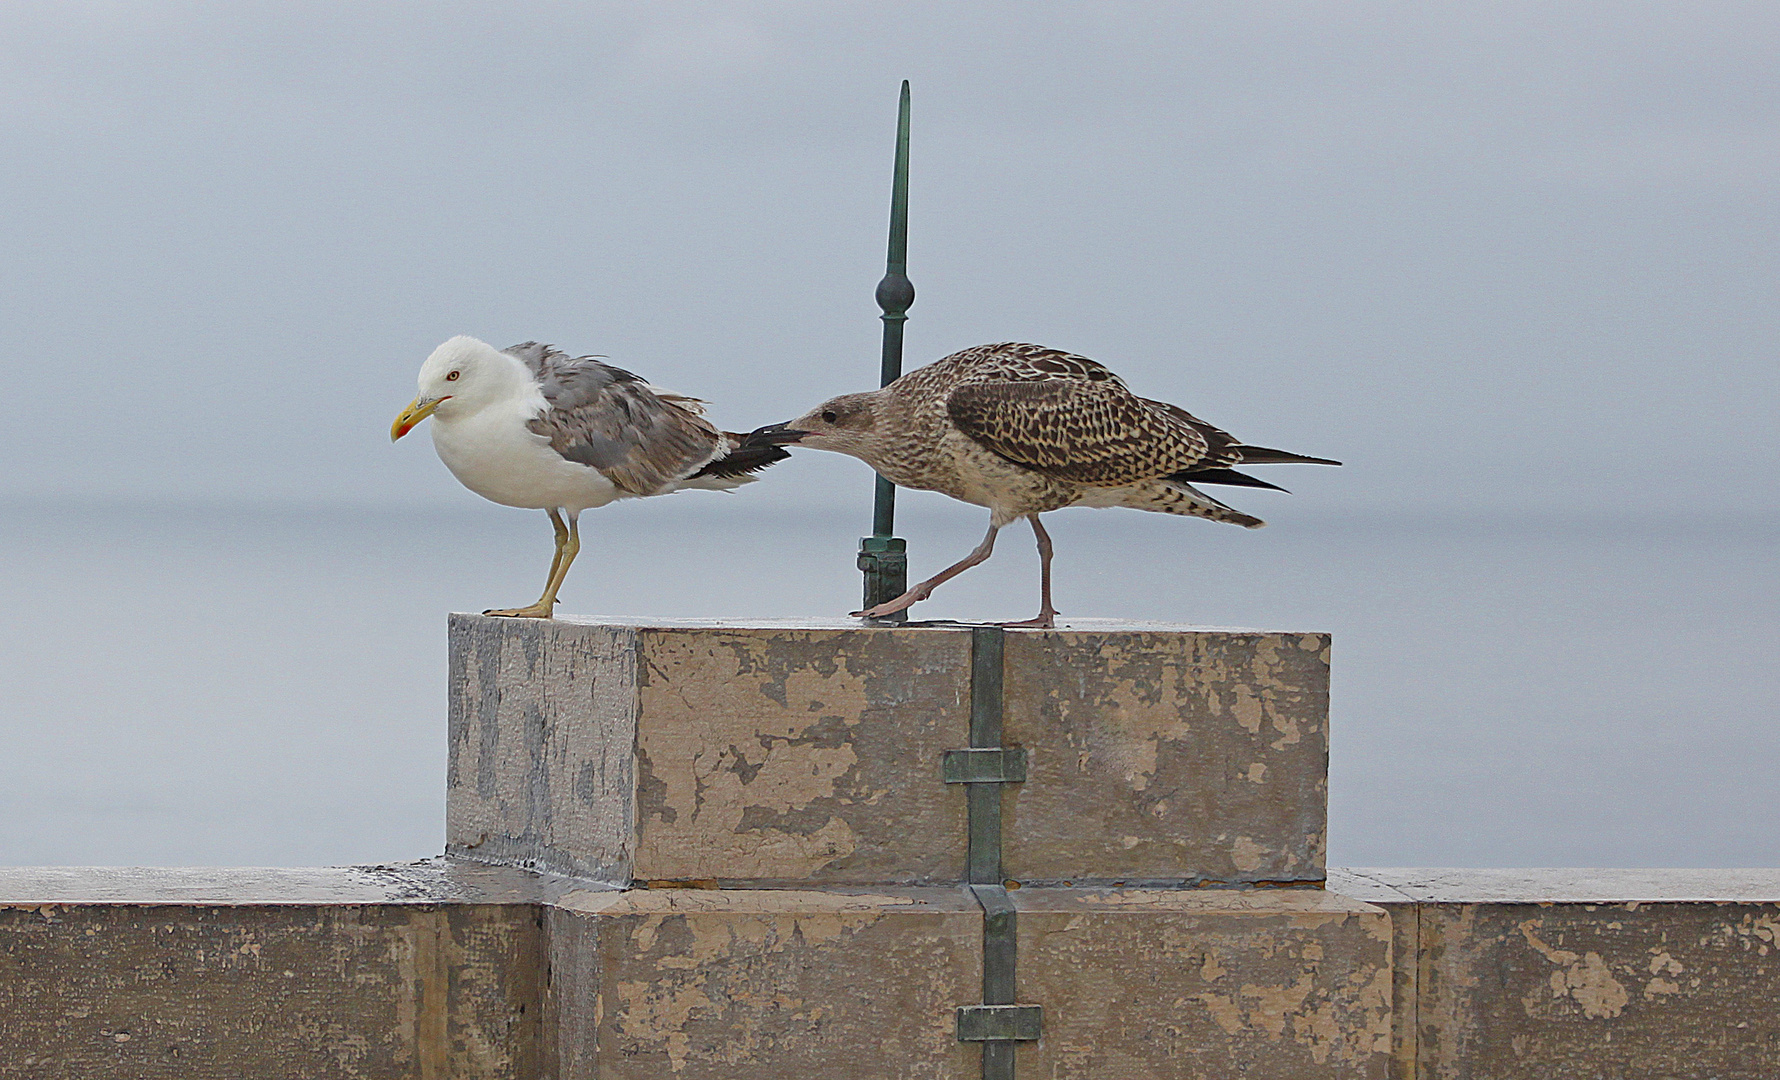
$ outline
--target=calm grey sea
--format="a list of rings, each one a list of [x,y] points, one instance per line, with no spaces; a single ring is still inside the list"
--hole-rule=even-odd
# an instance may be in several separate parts
[[[1115,616],[1333,633],[1335,640],[1330,855],[1335,864],[1713,866],[1780,865],[1771,805],[1780,774],[1780,519],[1768,515],[1681,521],[1612,517],[1332,516],[1274,511],[1275,525],[1256,533],[1139,513],[1077,511],[1055,515],[1059,607],[1069,616]],[[471,503],[458,510],[408,513],[347,507],[0,505],[0,864],[337,864],[418,858],[440,850],[445,748],[445,613],[532,601],[549,559],[544,517]],[[583,554],[563,595],[569,612],[670,616],[785,616],[844,613],[857,595],[851,554],[861,515],[751,503],[694,493],[589,513]],[[1035,561],[1028,533],[1011,529],[994,559],[922,605],[926,617],[1025,618],[1035,607]],[[899,524],[920,574],[962,555],[981,535],[979,513],[929,497],[907,500]]]

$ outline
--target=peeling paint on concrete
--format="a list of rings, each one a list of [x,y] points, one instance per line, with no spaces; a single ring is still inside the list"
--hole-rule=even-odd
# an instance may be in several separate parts
[[[1231,861],[1237,870],[1246,874],[1252,874],[1259,870],[1268,860],[1269,850],[1265,847],[1246,836],[1238,836],[1231,847]]]
[[[1028,883],[1136,880],[1157,883],[1316,881],[1322,879],[1327,755],[1327,669],[1325,636],[1109,625],[1104,629],[1012,630],[1006,643],[1006,741],[1050,751],[1031,763],[1027,781],[1004,795],[1004,867],[1009,876]]]
[[[1550,985],[1553,998],[1570,997],[1581,1007],[1584,1016],[1597,1019],[1618,1016],[1624,1008],[1629,996],[1623,984],[1613,977],[1599,953],[1593,951],[1580,955],[1571,951],[1551,947],[1537,937],[1533,929],[1543,924],[1543,920],[1529,920],[1520,924],[1519,929],[1530,945],[1547,960],[1558,967],[1550,976]]]
[[[1390,912],[1400,938],[1412,947],[1399,949],[1397,1021],[1401,1049],[1392,1080],[1466,1080],[1470,1078],[1610,1080],[1638,1076],[1699,1080],[1763,1080],[1780,1074],[1780,1016],[1749,1004],[1780,999],[1780,955],[1760,951],[1780,924],[1780,871],[1372,870],[1331,874],[1332,879]]]
[[[1038,888],[1013,893],[1019,911],[1021,999],[1045,1002],[1045,1037],[1020,1051],[1021,1069],[1039,1077],[1244,1077],[1313,1080],[1323,1077],[1385,1077],[1389,1058],[1392,972],[1389,918],[1382,910],[1316,890],[1103,890]]]
[[[790,625],[544,624],[456,615],[449,836],[456,854],[625,883],[635,880],[924,884],[959,880],[965,848],[964,793],[939,779],[939,758],[968,742],[968,632],[960,628],[814,628]],[[1099,628],[1012,632],[1006,648],[1007,741],[1031,749],[1028,780],[1004,794],[1004,864],[1010,877],[1029,882],[1312,882],[1322,879],[1327,755],[1327,670],[1324,637],[1108,624]]]
[[[639,730],[638,747],[649,763],[646,780],[659,785],[659,800],[645,809],[641,878],[715,876],[736,879],[806,879],[858,849],[858,836],[840,809],[840,803],[870,802],[885,792],[855,785],[859,759],[850,739],[866,708],[864,679],[849,675],[831,650],[819,650],[799,665],[792,658],[803,641],[759,640],[739,635],[719,635],[715,640],[671,634],[649,650],[650,677],[643,698],[649,721]],[[734,699],[751,691],[780,713],[766,717]],[[740,691],[736,683],[751,674],[761,679]],[[790,712],[792,700],[818,707]]]
[[[642,778],[656,794],[640,810],[636,877],[651,879],[717,878],[728,881],[949,881],[961,875],[965,831],[961,801],[937,776],[940,755],[963,742],[968,729],[967,634],[950,632],[920,633],[773,630],[651,630],[644,632],[638,749],[648,760]]]
[[[880,1061],[897,1077],[963,1078],[971,1074],[973,1052],[953,1038],[952,1008],[980,990],[981,910],[959,889],[846,891],[774,890],[644,890],[598,899],[595,922],[605,966],[598,985],[602,1080],[641,1080],[669,1076],[694,1080],[749,1074],[841,1079],[867,1074]]]
[[[112,904],[59,908],[54,922],[18,907],[0,911],[0,1022],[7,1044],[0,1075],[52,1080],[126,1076],[143,1080],[232,1080],[245,1076],[472,1078],[499,1080],[537,1074],[539,1062],[541,940],[534,907],[501,905],[281,906],[139,906]]]
[[[965,829],[962,798],[939,781],[939,757],[966,740],[968,635],[965,631],[631,623],[530,622],[454,615],[449,849],[458,854],[626,884],[634,880],[800,881],[918,883],[957,880],[962,871]]]

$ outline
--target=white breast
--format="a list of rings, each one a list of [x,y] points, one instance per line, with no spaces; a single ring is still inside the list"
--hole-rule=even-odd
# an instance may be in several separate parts
[[[565,459],[551,448],[547,439],[530,431],[525,424],[536,413],[535,407],[515,401],[447,420],[435,415],[431,426],[434,445],[441,460],[464,486],[495,503],[523,508],[559,508],[573,512],[605,505],[623,494],[598,470]]]

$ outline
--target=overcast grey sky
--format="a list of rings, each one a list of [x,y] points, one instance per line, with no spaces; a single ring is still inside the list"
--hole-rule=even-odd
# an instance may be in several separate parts
[[[9,360],[0,409],[0,495],[470,501],[421,445],[388,446],[386,431],[431,346],[456,332],[606,354],[656,381],[715,400],[720,422],[751,427],[873,380],[895,86],[914,82],[910,365],[983,340],[1028,339],[1101,358],[1143,393],[1175,401],[1253,441],[1347,459],[1351,468],[1287,478],[1307,507],[1693,510],[1774,509],[1780,282],[1780,6],[1770,3],[481,3],[9,2],[0,8],[0,339]],[[745,497],[779,499],[834,484],[864,496],[862,465],[827,455],[774,475]]]

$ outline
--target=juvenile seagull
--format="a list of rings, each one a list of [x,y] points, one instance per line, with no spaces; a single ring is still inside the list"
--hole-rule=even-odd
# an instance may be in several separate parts
[[[1255,528],[1265,523],[1215,500],[1194,486],[1201,483],[1284,489],[1234,470],[1235,465],[1339,462],[1247,445],[1171,404],[1138,397],[1112,371],[1085,357],[1029,344],[1001,343],[968,348],[899,378],[881,390],[837,396],[789,423],[759,429],[749,437],[750,445],[800,445],[857,456],[896,485],[940,492],[992,510],[990,526],[982,543],[965,558],[894,599],[853,615],[881,619],[927,598],[937,586],[990,557],[998,530],[1023,516],[1032,524],[1041,560],[1041,609],[1037,618],[1013,625],[1054,626],[1050,571],[1052,545],[1038,515],[1068,506],[1122,507],[1199,517]]]
[[[529,341],[501,351],[478,339],[459,335],[439,346],[422,366],[418,378],[419,394],[390,427],[393,442],[431,415],[433,442],[440,459],[467,488],[492,501],[513,507],[545,509],[555,531],[555,552],[543,595],[529,607],[486,611],[488,615],[550,619],[560,586],[579,550],[578,517],[583,510],[624,498],[659,495],[690,488],[728,490],[757,479],[751,475],[788,455],[766,440],[742,447],[743,436],[720,431],[702,417],[703,403],[650,385],[634,374],[589,357],[571,357],[552,346]]]

